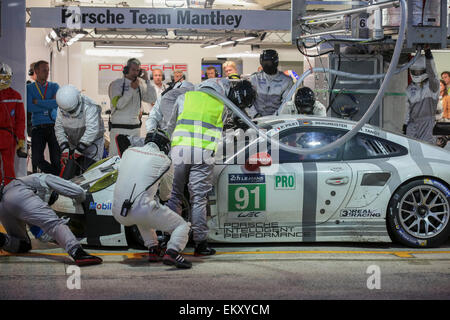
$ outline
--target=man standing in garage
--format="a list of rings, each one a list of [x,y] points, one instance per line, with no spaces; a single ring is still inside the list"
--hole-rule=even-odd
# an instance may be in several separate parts
[[[49,74],[49,62],[41,60],[34,64],[34,71],[36,74],[36,81],[27,85],[27,111],[32,113],[32,129],[31,133],[32,155],[32,159],[33,167],[37,167],[43,172],[59,175],[60,171],[60,149],[54,131],[54,127],[57,111],[57,106],[55,98],[59,85],[56,83],[47,81]],[[44,155],[45,146],[48,145],[51,163],[45,160]]]
[[[7,64],[0,62],[0,183],[8,184],[15,175],[14,162],[16,151],[24,146],[25,138],[25,116],[24,105],[20,93],[10,87],[12,82],[12,70]]]
[[[164,91],[165,91],[167,87],[165,83],[163,83],[164,79],[165,78],[162,70],[160,69],[154,69],[152,72],[152,76],[153,84],[155,88],[157,96],[158,99]]]
[[[326,117],[326,108],[321,102],[317,100],[313,91],[308,87],[303,87],[298,89],[294,97],[293,101],[289,101],[283,105],[280,114],[293,114],[314,115],[319,116]]]
[[[260,63],[263,70],[253,74],[250,78],[251,83],[256,89],[257,93],[256,100],[254,104],[254,109],[255,117],[259,115],[262,116],[272,115],[276,113],[280,107],[282,102],[287,95],[293,83],[292,79],[284,74],[284,73],[278,70],[279,59],[278,54],[275,50],[269,49],[268,50],[264,50],[260,56]]]
[[[407,98],[405,119],[403,131],[407,136],[435,144],[435,138],[432,133],[435,122],[435,117],[440,91],[440,83],[437,75],[435,63],[430,49],[426,48],[424,56],[419,57],[414,64],[410,67],[410,71],[412,82],[406,89],[406,94]]]
[[[109,87],[109,95],[111,103],[110,132],[110,141],[109,156],[118,155],[117,147],[115,141],[116,135],[121,134],[136,136],[140,136],[141,118],[142,114],[141,105],[142,101],[152,104],[156,101],[157,96],[155,88],[151,84],[146,70],[140,68],[141,64],[139,60],[135,58],[130,58],[123,70],[124,77],[116,80],[111,83]]]
[[[222,66],[225,76],[231,78],[229,77],[233,75],[235,76],[234,79],[237,75],[240,78],[238,73],[236,63],[233,61],[229,60],[225,62],[224,62]]]

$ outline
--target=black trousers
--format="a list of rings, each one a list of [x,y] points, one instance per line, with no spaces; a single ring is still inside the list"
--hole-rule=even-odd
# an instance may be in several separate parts
[[[58,176],[60,173],[60,162],[61,152],[56,137],[54,129],[54,125],[49,124],[32,126],[31,138],[32,138],[31,144],[32,152],[32,163],[33,167],[39,168],[42,172],[47,173],[53,174]],[[44,153],[47,143],[50,157],[50,163],[45,160]]]

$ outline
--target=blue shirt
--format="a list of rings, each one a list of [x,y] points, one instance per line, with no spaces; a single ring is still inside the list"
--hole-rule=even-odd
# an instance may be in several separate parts
[[[27,85],[27,112],[32,112],[32,117],[31,121],[33,126],[44,124],[54,124],[55,122],[58,107],[56,101],[55,97],[57,92],[59,88],[59,84],[52,82],[48,82],[42,86],[39,82],[34,82]],[[32,103],[35,98],[37,100],[36,104]],[[36,84],[39,88],[39,91],[36,86]],[[41,97],[44,96],[44,99]]]

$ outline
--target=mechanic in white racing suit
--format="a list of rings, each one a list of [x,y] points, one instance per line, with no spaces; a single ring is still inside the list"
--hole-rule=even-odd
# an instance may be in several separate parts
[[[77,150],[86,158],[81,163],[84,170],[93,163],[102,159],[104,146],[104,134],[105,130],[103,120],[101,116],[101,107],[88,97],[81,94],[79,90],[73,85],[64,85],[56,92],[56,101],[59,107],[55,123],[55,134],[62,153],[62,157],[67,155],[70,150]]]
[[[323,117],[326,117],[326,108],[320,101],[316,100],[314,92],[308,87],[303,87],[298,89],[296,93],[293,101],[289,101],[283,105],[281,109],[280,114],[294,114],[315,115]]]
[[[435,117],[437,106],[439,100],[440,86],[439,80],[437,75],[435,63],[430,49],[425,49],[425,55],[418,58],[410,68],[412,83],[407,87],[406,92],[407,99],[405,120],[403,128],[403,133],[410,137],[422,140],[430,143],[435,144],[435,138],[432,133],[435,122]]]
[[[288,94],[290,89],[293,84],[291,77],[286,76],[284,73],[278,70],[278,65],[279,61],[278,54],[275,50],[268,49],[270,50],[264,50],[260,56],[260,63],[263,69],[262,71],[252,74],[250,78],[250,81],[256,90],[257,94],[252,116],[254,117],[259,115],[263,116],[272,115],[276,113],[280,107],[282,102]]]
[[[133,147],[126,149],[122,156],[117,180],[114,191],[114,198],[112,210],[115,219],[120,223],[126,226],[136,225],[144,241],[145,246],[149,248],[149,262],[155,262],[160,261],[160,250],[155,230],[171,233],[171,237],[167,244],[167,249],[162,260],[164,264],[173,265],[179,268],[191,268],[192,263],[184,258],[180,253],[185,247],[189,238],[190,224],[166,206],[161,204],[159,200],[166,201],[170,195],[170,188],[162,187],[171,183],[166,172],[172,169],[168,154],[170,150],[170,140],[164,132],[156,130],[148,133],[145,139],[145,145],[141,147]],[[161,183],[158,197],[157,195],[159,183]]]
[[[149,115],[149,116],[146,122],[146,131],[148,132],[153,131],[159,128],[164,131],[167,131],[167,123],[172,114],[173,109],[175,102],[179,96],[187,92],[195,89],[195,87],[192,83],[187,81],[183,81],[178,88],[167,90],[157,100]]]
[[[58,217],[54,211],[49,206],[57,199],[57,195],[61,194],[79,201],[84,201],[86,196],[84,191],[81,187],[74,183],[50,174],[36,173],[22,178],[13,180],[0,193],[0,221],[6,230],[8,234],[0,233],[0,249],[13,253],[25,253],[31,250],[31,241],[28,236],[26,224],[34,225],[39,227],[48,235],[58,243],[74,260],[77,265],[81,266],[98,264],[102,263],[102,259],[98,257],[90,255],[84,251],[79,242],[66,224],[66,221]],[[44,199],[49,202],[44,202]]]

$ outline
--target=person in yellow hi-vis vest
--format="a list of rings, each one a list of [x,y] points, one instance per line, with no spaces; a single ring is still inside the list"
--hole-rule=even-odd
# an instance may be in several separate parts
[[[194,256],[214,255],[216,251],[210,247],[207,241],[208,228],[207,223],[207,197],[212,188],[213,179],[214,156],[223,128],[223,123],[227,113],[224,103],[218,99],[201,91],[189,91],[177,98],[174,106],[172,115],[168,122],[167,127],[168,132],[171,136],[172,146],[171,156],[174,167],[174,176],[171,197],[166,206],[181,215],[181,202],[186,184],[187,184],[190,196],[191,212],[191,223],[195,245]],[[239,85],[230,86],[230,79],[212,78],[201,83],[196,89],[209,88],[227,97],[239,107],[242,101],[247,100],[242,96],[246,94]]]

